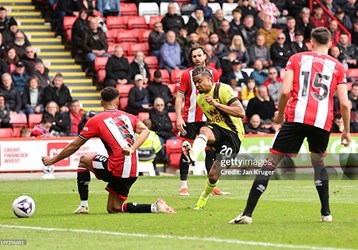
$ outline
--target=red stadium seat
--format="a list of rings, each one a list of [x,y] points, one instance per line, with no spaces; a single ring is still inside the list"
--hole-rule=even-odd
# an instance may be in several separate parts
[[[40,123],[42,119],[42,114],[29,114],[28,121],[28,126],[29,128],[33,128],[35,125]]]
[[[137,7],[135,3],[124,3],[120,2],[120,15],[123,16],[138,16],[138,11]]]
[[[106,23],[108,30],[115,29],[126,29],[127,27],[127,17],[121,16],[108,16],[106,20]]]
[[[150,16],[149,22],[148,26],[149,24],[149,29],[153,29],[155,21],[156,22],[160,22],[162,20],[163,16],[157,15],[159,16]]]
[[[150,69],[157,69],[159,68],[159,64],[156,56],[148,56],[144,58],[145,63],[147,64]]]
[[[123,49],[125,55],[128,55],[128,52],[129,48],[132,44],[132,42],[120,42],[122,43],[118,43],[115,45],[121,46]]]
[[[128,103],[128,97],[120,97],[119,102],[119,109],[125,111],[126,108]]]
[[[96,57],[94,63],[94,70],[97,71],[101,69],[105,69],[106,68],[107,60],[108,62],[108,57]]]
[[[112,29],[108,30],[106,34],[108,44],[109,43],[115,43],[117,39],[118,33],[121,30],[117,29]]]
[[[65,31],[69,29],[72,29],[73,25],[77,18],[76,16],[65,16],[63,20],[63,30]]]
[[[134,56],[127,56],[128,62],[131,63],[134,61]]]
[[[97,81],[99,84],[103,84],[106,76],[106,72],[105,69],[100,69],[97,73]]]
[[[14,137],[13,130],[10,128],[0,128],[0,138],[10,138]]]
[[[128,42],[137,42],[139,34],[136,30],[119,30],[117,36],[117,43]]]
[[[124,97],[128,97],[129,92],[132,87],[134,87],[134,84],[127,84],[123,85],[117,84],[116,87],[120,94],[120,98]]]
[[[170,84],[171,80],[170,82],[170,76],[167,70],[165,69],[159,69],[162,75],[162,83],[165,84]],[[157,70],[154,69],[150,69],[151,80],[153,80],[154,76],[154,72]]]
[[[134,43],[130,46],[128,51],[128,55],[133,55],[137,52],[140,51],[144,53],[146,55],[150,54],[149,53],[149,45],[146,41],[146,43]]]
[[[146,119],[149,119],[149,113],[147,112],[139,112],[138,114],[138,118],[141,122],[142,121]]]
[[[148,42],[149,37],[151,30],[147,29],[139,33],[138,42]]]
[[[10,116],[10,123],[15,127],[27,127],[28,124],[27,119],[25,114],[21,113],[11,113]]]
[[[127,28],[130,29],[147,29],[148,26],[146,20],[144,16],[129,16],[127,20]]]
[[[175,112],[168,112],[168,114],[172,123],[173,127],[173,131],[177,130],[176,129],[176,125],[177,117]]]
[[[173,96],[175,96],[178,88],[179,86],[179,84],[169,84],[166,86],[168,86]]]
[[[168,156],[169,157],[168,161],[169,166],[175,167],[178,168],[179,166],[179,160],[182,153],[182,141],[178,139],[168,139],[166,142],[166,153]]]
[[[180,83],[181,76],[182,74],[185,70],[186,69],[183,69],[179,70],[172,70],[171,73],[171,83],[175,84]]]

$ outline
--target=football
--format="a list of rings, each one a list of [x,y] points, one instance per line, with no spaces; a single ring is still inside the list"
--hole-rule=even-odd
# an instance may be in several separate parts
[[[35,204],[34,200],[31,197],[24,195],[15,199],[12,205],[12,208],[15,215],[20,218],[26,218],[30,217],[34,214],[35,210]]]

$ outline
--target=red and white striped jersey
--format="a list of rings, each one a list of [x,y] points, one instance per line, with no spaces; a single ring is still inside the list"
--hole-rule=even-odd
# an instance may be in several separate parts
[[[85,140],[95,137],[99,137],[103,142],[108,153],[108,170],[112,172],[114,176],[125,178],[138,176],[137,167],[138,162],[137,151],[130,156],[126,156],[121,153],[123,148],[132,146],[135,141],[135,127],[139,120],[135,116],[119,110],[107,110],[89,119],[79,136]]]
[[[266,3],[262,3],[264,2],[257,4],[257,11],[260,12],[263,10],[266,10],[269,17],[272,23],[276,23],[277,19],[275,15],[274,17],[274,13],[278,11],[278,10],[277,6],[273,3],[270,2]]]
[[[184,108],[182,116],[184,121],[189,123],[206,121],[206,118],[202,111],[196,102],[197,90],[193,81],[192,80],[192,76],[193,66],[184,71],[181,76],[180,85],[177,91],[184,95]],[[218,82],[220,77],[218,71],[214,68],[210,66],[207,66],[210,70],[212,74],[212,82]]]
[[[294,72],[293,81],[293,89],[292,87],[290,98],[286,107],[285,114],[286,120],[289,122],[296,122],[314,126],[325,130],[330,131],[334,114],[333,110],[334,106],[333,96],[335,95],[337,84],[346,84],[346,75],[344,66],[340,62],[328,55],[315,52],[303,52],[294,55],[289,59],[286,66],[286,70],[291,70]]]

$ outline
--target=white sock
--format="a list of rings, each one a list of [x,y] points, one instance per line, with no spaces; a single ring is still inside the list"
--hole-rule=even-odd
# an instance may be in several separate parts
[[[157,208],[155,204],[152,204],[151,207],[151,212],[153,213],[157,213],[157,211],[158,213]]]
[[[181,181],[181,188],[187,188],[187,181],[185,180],[186,181]]]
[[[85,201],[81,201],[80,204],[80,206],[87,207],[88,207],[88,202],[86,199]]]
[[[208,138],[206,136],[199,134],[201,135],[197,136],[193,143],[192,149],[190,153],[191,153],[190,156],[193,161],[196,162],[199,156],[205,149],[207,145]]]

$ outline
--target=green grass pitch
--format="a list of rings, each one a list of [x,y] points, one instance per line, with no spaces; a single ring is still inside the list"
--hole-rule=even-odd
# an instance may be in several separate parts
[[[334,219],[332,224],[320,223],[320,203],[312,180],[272,180],[260,201],[253,217],[253,225],[232,225],[227,222],[237,216],[244,207],[252,180],[222,180],[219,185],[224,190],[233,193],[228,196],[211,196],[204,210],[200,212],[191,210],[204,186],[205,177],[196,177],[190,176],[189,181],[190,197],[179,197],[178,192],[180,183],[178,177],[140,177],[132,188],[128,202],[152,203],[159,197],[165,199],[169,205],[176,209],[177,214],[107,214],[106,209],[107,193],[104,188],[106,184],[93,178],[90,185],[90,215],[77,215],[71,214],[79,203],[76,179],[36,180],[17,180],[1,181],[0,190],[0,240],[26,239],[26,246],[8,246],[0,245],[0,249],[203,249],[323,249],[358,248],[358,219],[357,215],[358,201],[358,181],[331,180],[330,184],[331,208]],[[12,200],[23,194],[31,196],[36,201],[36,212],[31,218],[23,219],[16,218],[11,209]]]

